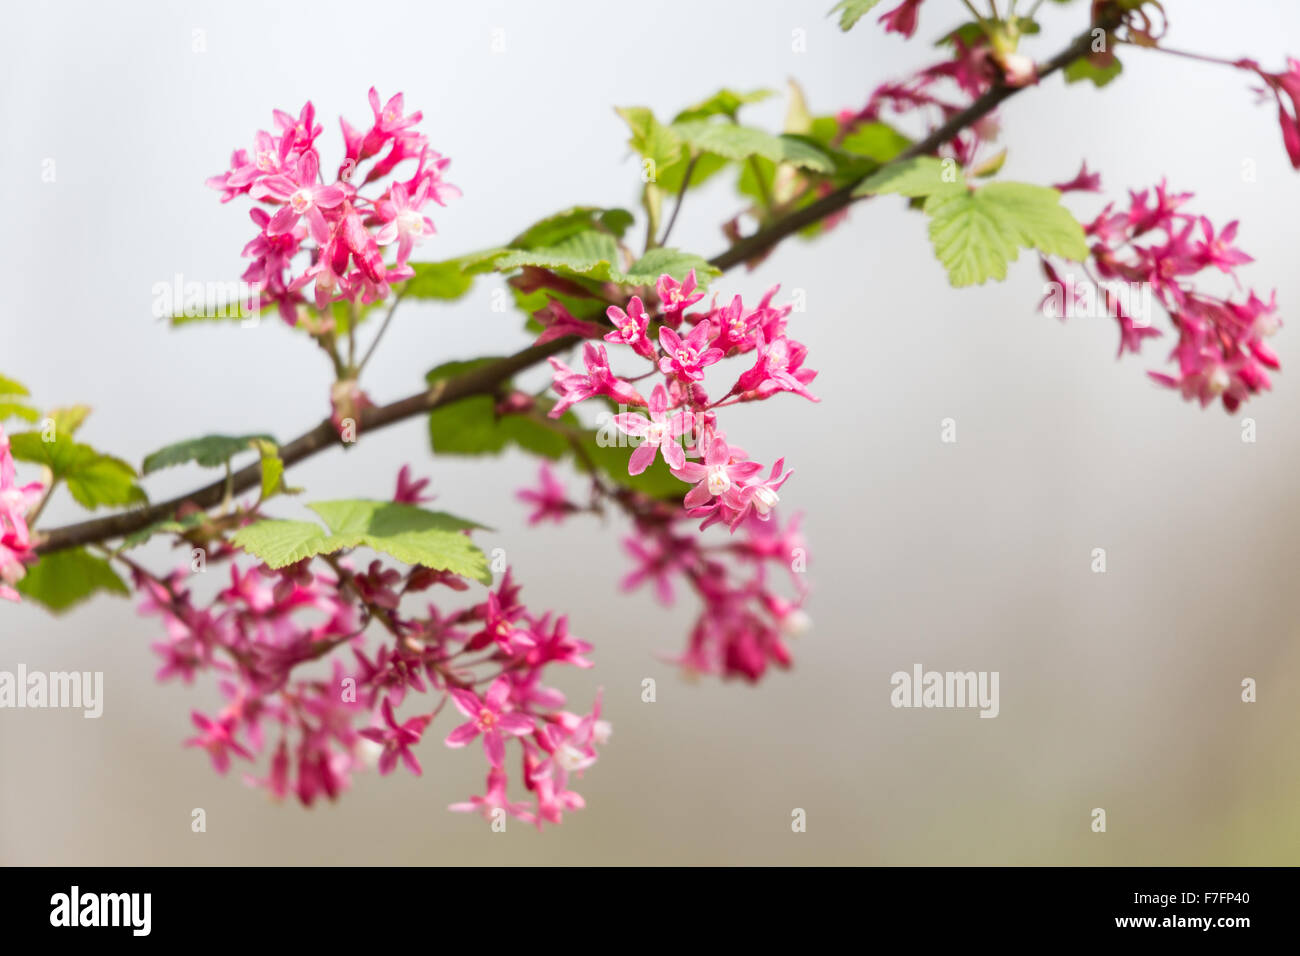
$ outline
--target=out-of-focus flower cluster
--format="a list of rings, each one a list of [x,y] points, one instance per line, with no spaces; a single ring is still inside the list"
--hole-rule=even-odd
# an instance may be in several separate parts
[[[286,322],[296,325],[299,305],[306,301],[302,290],[311,284],[316,307],[323,309],[333,300],[371,302],[388,296],[390,283],[408,278],[414,273],[407,263],[414,245],[435,231],[433,222],[422,212],[430,202],[442,205],[461,193],[442,178],[449,161],[430,147],[425,136],[414,128],[423,116],[418,111],[406,115],[402,93],[382,104],[374,87],[368,92],[373,118],[368,130],[357,129],[341,118],[344,154],[333,181],[326,183],[316,141],[323,130],[309,101],[296,117],[278,110],[274,112],[275,132],[258,131],[252,150],[238,149],[232,155],[230,170],[208,180],[210,186],[221,191],[223,203],[245,193],[261,204],[249,213],[260,232],[243,250],[253,261],[242,277],[259,292],[262,308],[274,304]],[[380,182],[408,159],[417,163],[409,179],[390,179],[380,192]],[[386,264],[381,247],[396,246],[395,260]],[[370,197],[360,191],[374,184]]]
[[[736,527],[739,533],[717,542],[709,542],[690,526],[692,516],[677,505],[621,488],[611,495],[632,520],[635,531],[623,543],[635,566],[622,583],[626,591],[649,584],[662,604],[672,605],[681,586],[695,592],[703,606],[690,632],[686,649],[672,660],[687,672],[736,677],[756,683],[772,665],[787,669],[792,660],[787,640],[808,630],[811,621],[802,609],[807,593],[805,575],[810,554],[800,531],[801,515],[795,513],[784,525],[778,520],[765,520],[755,511],[748,512]],[[538,489],[522,489],[517,497],[535,507],[529,522],[560,521],[586,509],[568,499],[563,485],[547,465],[541,466]],[[794,596],[784,597],[777,581],[788,574]]]
[[[1236,268],[1254,260],[1235,246],[1238,224],[1235,220],[1218,230],[1207,218],[1183,210],[1192,193],[1172,193],[1163,181],[1153,188],[1129,193],[1126,209],[1110,203],[1084,228],[1091,245],[1089,279],[1105,298],[1108,313],[1114,315],[1120,327],[1119,354],[1139,351],[1144,340],[1162,334],[1150,325],[1150,316],[1135,316],[1108,285],[1114,282],[1145,285],[1169,315],[1178,339],[1169,357],[1178,365],[1175,373],[1149,372],[1154,380],[1205,406],[1218,399],[1230,413],[1250,396],[1270,387],[1268,371],[1279,368],[1278,358],[1265,341],[1280,328],[1274,291],[1266,301],[1252,289],[1237,297],[1221,297],[1197,289],[1193,280],[1208,269],[1230,277],[1240,290]],[[1100,177],[1087,171],[1086,164],[1074,181],[1057,185],[1062,192],[1100,190]],[[1045,259],[1043,268],[1049,280],[1065,288],[1065,296],[1075,298],[1080,290]]]
[[[39,481],[19,486],[9,440],[4,428],[0,425],[0,598],[18,602],[19,596],[13,587],[26,575],[26,564],[35,560],[27,518],[28,512],[42,500],[45,488]]]
[[[167,636],[153,647],[162,660],[158,679],[191,682],[199,672],[217,674],[227,704],[215,714],[192,714],[198,733],[186,743],[207,750],[217,771],[226,772],[235,756],[249,761],[269,752],[266,776],[247,778],[279,799],[291,793],[305,805],[339,796],[359,767],[373,762],[384,775],[401,763],[416,775],[422,771],[414,749],[448,702],[464,720],[444,734],[445,745],[459,749],[481,738],[487,765],[486,793],[451,809],[480,811],[490,818],[497,809],[529,823],[560,822],[565,811],[583,807],[582,797],[571,788],[573,778],[593,764],[610,731],[597,702],[586,715],[565,710],[565,696],[543,683],[553,664],[588,668],[590,645],[569,632],[566,618],[528,610],[509,572],[480,602],[454,611],[440,608],[436,595],[468,590],[469,583],[455,574],[416,567],[401,572],[376,560],[363,569],[337,557],[324,569],[308,559],[275,571],[261,565],[240,569],[235,548],[218,542],[208,554],[208,563],[229,563],[229,585],[205,605],[187,589],[188,567],[160,579],[135,565],[135,584],[143,595],[142,612],[162,617]],[[507,743],[516,744],[522,782],[532,801],[507,800]],[[412,482],[403,468],[395,501],[418,503],[423,482]],[[304,672],[336,651],[331,670],[319,677]],[[376,648],[366,636],[376,630],[385,636]],[[406,612],[403,604],[424,603],[420,613]],[[399,719],[403,706],[415,712]]]

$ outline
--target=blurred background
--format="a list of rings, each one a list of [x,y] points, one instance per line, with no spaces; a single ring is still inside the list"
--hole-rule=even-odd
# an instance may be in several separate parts
[[[559,528],[528,529],[513,490],[534,480],[535,463],[515,453],[482,462],[431,457],[425,421],[416,419],[304,462],[289,477],[314,497],[387,496],[403,462],[433,479],[439,506],[495,525],[484,546],[505,547],[532,606],[569,612],[573,631],[595,643],[597,668],[556,678],[579,707],[602,685],[614,737],[580,786],[589,806],[543,834],[514,822],[504,835],[445,807],[482,788],[482,757],[440,747],[448,725],[420,744],[424,776],[362,774],[336,806],[277,805],[186,748],[190,710],[215,704],[216,687],[155,684],[157,624],[124,600],[98,599],[57,620],[30,606],[0,606],[0,669],[104,671],[105,714],[95,721],[75,711],[0,710],[0,863],[15,864],[1293,864],[1300,861],[1300,600],[1295,483],[1300,461],[1295,224],[1300,178],[1288,165],[1272,107],[1256,106],[1244,73],[1128,49],[1121,78],[1102,91],[1052,78],[1002,108],[1007,178],[1046,183],[1071,178],[1085,157],[1114,199],[1166,177],[1217,224],[1240,218],[1239,244],[1257,259],[1242,278],[1283,303],[1276,388],[1233,417],[1187,404],[1149,382],[1171,339],[1117,362],[1114,322],[1079,318],[1062,324],[1035,311],[1044,287],[1034,259],[1023,255],[1004,283],[953,291],[929,249],[924,218],[889,197],[855,208],[846,224],[815,244],[786,243],[754,273],[728,273],[714,288],[756,297],[775,282],[807,296],[790,334],[808,344],[819,406],[789,396],[734,416],[729,429],[757,459],[786,455],[797,470],[782,505],[807,512],[814,629],[796,644],[797,666],[756,686],[683,680],[660,658],[682,647],[694,605],[662,611],[649,593],[620,595],[622,523],[583,518]],[[541,216],[576,203],[636,207],[640,176],[614,105],[648,105],[663,117],[716,91],[802,84],[814,113],[860,107],[873,86],[939,58],[929,43],[964,17],[958,0],[928,0],[914,41],[884,34],[871,16],[846,36],[826,14],[832,1],[659,2],[649,6],[594,3],[26,3],[11,9],[3,38],[0,267],[8,293],[0,328],[0,370],[29,384],[39,404],[93,404],[83,440],[134,461],[168,442],[211,432],[298,435],[325,413],[330,371],[321,355],[279,322],[169,330],[151,317],[151,288],[176,274],[215,281],[237,276],[251,231],[245,199],[225,206],[202,184],[281,109],[316,103],[326,158],[338,149],[337,115],[367,121],[366,88],[403,92],[465,197],[433,215],[440,233],[415,258],[439,259],[501,243]],[[454,306],[406,305],[366,375],[380,403],[411,393],[434,364],[526,345],[518,315],[491,312],[492,277]],[[1230,4],[1170,3],[1170,45],[1281,67],[1300,47],[1300,7],[1263,0]],[[1001,714],[891,708],[889,675],[919,663],[927,669],[1000,671]],[[717,226],[742,205],[722,175],[683,210],[672,244],[710,256],[725,245]],[[1046,59],[1085,25],[1087,3],[1042,8],[1043,32],[1025,50]],[[152,475],[145,486],[157,501],[211,477],[191,467]],[[781,98],[747,108],[749,123],[780,127]],[[158,543],[138,553],[158,571],[176,559]],[[79,518],[63,498],[46,512],[49,527]],[[1098,196],[1070,199],[1080,218],[1096,212]],[[940,443],[941,419],[956,419],[958,442]],[[807,811],[807,833],[791,833],[791,809]],[[1090,832],[1094,807],[1107,810],[1107,833]],[[190,832],[194,807],[206,809],[207,833]],[[1258,702],[1241,703],[1245,677],[1258,681]],[[658,681],[657,703],[640,701],[645,677]],[[1258,441],[1242,442],[1241,418],[1255,419]],[[1107,549],[1107,573],[1090,571],[1097,547]],[[41,182],[44,160],[56,160],[56,182]],[[806,30],[806,52],[792,51],[793,30]]]

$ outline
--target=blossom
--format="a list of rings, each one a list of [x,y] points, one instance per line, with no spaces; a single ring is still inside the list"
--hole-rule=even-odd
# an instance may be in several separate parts
[[[403,465],[399,472],[395,492],[393,498],[393,502],[417,505],[433,500],[433,496],[424,494],[424,491],[430,483],[430,479],[426,477],[415,481],[411,481],[411,470],[409,465]]]
[[[252,188],[251,195],[258,199],[268,199],[285,203],[268,221],[265,232],[268,237],[275,237],[291,231],[301,217],[305,217],[313,239],[319,243],[329,241],[330,227],[322,210],[333,209],[349,197],[348,189],[339,185],[321,185],[316,182],[319,170],[318,161],[314,153],[308,152],[299,159],[295,175],[276,175],[265,178]]]
[[[488,774],[485,796],[471,796],[468,801],[451,804],[448,808],[454,812],[477,812],[491,820],[496,810],[503,810],[510,815],[526,822],[534,822],[535,818],[528,808],[528,803],[509,801],[506,794],[507,778],[503,768],[491,767]]]
[[[610,368],[608,354],[604,346],[588,342],[584,346],[584,362],[587,370],[585,374],[576,372],[554,357],[548,359],[555,372],[553,386],[560,395],[560,399],[548,414],[553,418],[558,418],[572,405],[589,398],[602,395],[611,397],[620,403],[644,406],[646,402],[631,384],[616,376]]]
[[[604,336],[605,341],[630,346],[638,355],[653,359],[655,355],[655,348],[646,335],[649,320],[640,297],[634,296],[629,301],[627,311],[615,306],[610,306],[607,310],[607,316],[616,328]],[[663,276],[661,282],[668,277]]]
[[[246,759],[252,759],[253,755],[235,740],[233,734],[233,722],[228,716],[215,721],[194,710],[191,716],[193,722],[201,732],[198,736],[185,741],[185,746],[198,746],[208,751],[215,769],[223,774],[228,770],[230,763],[230,753],[234,753]]]
[[[253,260],[243,278],[256,286],[262,306],[275,304],[286,322],[296,325],[302,289],[312,283],[317,308],[323,310],[335,299],[366,303],[388,296],[391,284],[414,275],[407,262],[414,245],[435,232],[433,221],[422,211],[429,201],[442,205],[460,191],[443,179],[448,160],[433,150],[415,126],[422,114],[406,113],[401,93],[382,105],[373,87],[369,95],[375,123],[364,132],[341,120],[345,156],[333,183],[321,182],[319,155],[314,144],[323,127],[315,121],[315,108],[309,101],[297,116],[277,110],[274,115],[277,133],[257,132],[253,151],[235,150],[228,172],[208,179],[208,185],[221,191],[223,203],[244,194],[266,206],[252,210],[260,234],[244,247],[244,255]],[[393,173],[396,167],[410,158],[419,162],[411,178],[392,183],[376,195],[362,196],[353,184],[360,181],[362,188]],[[383,249],[396,245],[395,262],[385,263]],[[358,174],[361,164],[372,162],[364,176]]]
[[[392,772],[399,757],[410,771],[417,776],[422,773],[421,765],[409,748],[420,741],[424,730],[432,718],[428,715],[420,715],[409,719],[401,724],[396,721],[391,700],[385,697],[382,708],[385,727],[365,728],[359,732],[361,736],[383,747],[378,766],[381,776]]]
[[[543,463],[539,470],[539,479],[540,485],[538,489],[520,489],[515,496],[520,500],[534,505],[535,509],[527,520],[531,526],[548,520],[559,522],[578,508],[568,501],[564,487],[547,464]]]
[[[917,26],[919,8],[923,0],[904,0],[898,6],[886,12],[879,18],[878,22],[885,24],[885,32],[897,32],[907,38],[912,37],[916,30]]]
[[[672,469],[674,475],[695,486],[686,494],[683,504],[689,509],[697,509],[711,500],[725,495],[735,487],[740,486],[762,468],[759,463],[747,460],[743,451],[728,445],[721,434],[714,434],[707,443],[704,462],[687,461],[679,468]]]
[[[709,327],[705,324],[699,324],[684,339],[669,327],[661,327],[659,334],[659,343],[665,354],[659,361],[658,366],[663,374],[675,374],[687,381],[699,381],[703,379],[703,369],[721,360],[724,354],[721,349],[709,347]]]
[[[678,282],[668,275],[661,275],[656,284],[656,290],[664,310],[669,316],[679,317],[684,310],[704,298],[704,291],[697,288],[697,279],[695,270],[691,269],[683,282]],[[633,298],[634,302],[640,303],[639,299]]]
[[[397,263],[403,263],[407,261],[414,245],[435,232],[433,220],[419,212],[429,197],[429,181],[425,180],[419,186],[414,195],[409,196],[401,183],[395,183],[389,191],[388,198],[377,203],[376,211],[384,226],[374,235],[377,245],[384,246],[396,240],[398,244]]]
[[[520,713],[504,711],[510,695],[510,683],[505,677],[498,677],[481,700],[474,692],[453,687],[449,692],[455,705],[468,720],[450,733],[445,741],[446,746],[456,748],[465,746],[482,734],[486,753],[493,768],[501,768],[504,758],[504,743],[503,732],[518,736],[532,732],[534,725],[532,718]]]
[[[26,575],[26,564],[35,559],[26,514],[40,502],[46,487],[38,481],[19,486],[16,480],[16,472],[9,439],[4,429],[0,425],[0,598],[16,602],[20,599],[13,587]]]
[[[1074,191],[1100,192],[1101,188],[1100,174],[1095,172],[1089,173],[1086,160],[1082,164],[1080,170],[1073,179],[1062,183],[1053,184],[1053,188],[1062,193]]]
[[[693,427],[693,414],[688,411],[681,411],[669,418],[667,393],[662,384],[658,384],[652,392],[649,404],[649,419],[639,413],[622,413],[614,416],[613,422],[623,433],[643,439],[630,457],[628,467],[629,475],[640,475],[654,460],[658,451],[662,451],[664,459],[671,468],[682,468],[685,463],[685,455],[678,439]]]

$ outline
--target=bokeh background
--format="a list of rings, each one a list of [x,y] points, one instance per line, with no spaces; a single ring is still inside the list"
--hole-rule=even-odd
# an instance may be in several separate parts
[[[1070,178],[1085,156],[1112,197],[1167,177],[1217,223],[1239,218],[1249,283],[1277,290],[1287,325],[1274,341],[1285,370],[1238,418],[1188,405],[1147,381],[1169,339],[1117,363],[1113,322],[1078,318],[1062,325],[1035,312],[1043,283],[1029,256],[1000,284],[953,291],[927,245],[924,219],[889,198],[855,208],[848,223],[816,244],[788,243],[752,274],[729,273],[716,288],[755,296],[777,281],[808,296],[791,334],[808,344],[820,406],[791,397],[735,416],[730,429],[758,459],[787,455],[798,470],[782,500],[807,514],[815,629],[796,645],[797,667],[754,686],[684,681],[659,659],[682,645],[693,606],[661,611],[648,593],[619,595],[621,522],[588,520],[532,531],[512,491],[533,479],[534,463],[515,453],[484,462],[432,458],[424,421],[414,420],[305,462],[290,475],[316,498],[387,495],[401,463],[433,477],[441,507],[493,523],[532,604],[569,612],[574,631],[596,642],[596,670],[564,673],[560,686],[581,703],[602,685],[615,736],[581,786],[590,806],[542,835],[519,823],[496,835],[479,819],[444,810],[482,785],[480,755],[443,750],[437,725],[420,747],[424,777],[363,775],[336,806],[276,805],[182,746],[192,709],[216,702],[216,688],[154,684],[156,620],[138,618],[131,602],[100,599],[56,620],[29,606],[0,606],[0,668],[104,671],[105,713],[95,722],[74,711],[0,711],[0,862],[11,864],[364,864],[524,863],[709,864],[1280,864],[1300,861],[1300,600],[1295,483],[1300,461],[1295,222],[1300,178],[1287,163],[1271,107],[1255,105],[1243,73],[1130,50],[1122,77],[1103,91],[1053,78],[1003,107],[1008,177],[1045,183]],[[912,43],[864,22],[844,36],[816,2],[651,3],[23,3],[8,11],[0,53],[3,314],[0,318],[0,366],[47,404],[91,403],[84,440],[135,461],[169,441],[209,432],[269,431],[286,441],[322,417],[330,374],[322,358],[280,323],[170,331],[150,317],[151,286],[174,275],[217,280],[237,275],[250,229],[244,201],[222,206],[202,183],[280,109],[314,99],[333,148],[338,114],[365,121],[367,87],[404,92],[466,196],[435,216],[440,233],[420,254],[437,259],[496,244],[543,215],[575,203],[635,206],[640,174],[613,106],[642,104],[668,115],[722,87],[779,89],[797,77],[816,113],[861,105],[872,86],[931,60],[930,41],[962,17],[957,0],[928,0]],[[368,373],[371,393],[383,402],[410,392],[434,364],[525,345],[518,316],[491,312],[492,278],[452,307],[407,305]],[[1300,49],[1300,9],[1288,3],[1170,3],[1172,45],[1273,65]],[[1000,671],[1002,714],[892,709],[888,675],[919,662],[928,669]],[[739,201],[721,177],[683,211],[673,243],[710,256]],[[1083,25],[1087,4],[1046,5],[1032,54],[1048,57]],[[156,500],[207,480],[196,468],[150,477]],[[750,108],[750,122],[778,125],[785,105],[778,99]],[[76,507],[61,499],[45,520],[76,521]],[[154,544],[141,555],[160,570],[175,557]],[[1090,832],[1091,808],[1107,809],[1108,833]],[[957,420],[957,444],[939,442],[940,420]],[[1240,702],[1244,677],[1258,680],[1258,703]],[[1093,548],[1107,549],[1108,573],[1091,573]],[[643,678],[658,680],[657,703],[640,702]],[[207,810],[207,833],[190,832],[192,808]],[[1257,421],[1257,443],[1241,441],[1241,417]],[[790,832],[794,807],[807,810],[807,833]],[[57,181],[41,182],[42,161],[53,158]],[[807,52],[791,51],[795,29],[806,30]]]

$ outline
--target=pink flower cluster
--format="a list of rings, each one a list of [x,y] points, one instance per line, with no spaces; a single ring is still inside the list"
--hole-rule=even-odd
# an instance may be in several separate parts
[[[509,573],[481,602],[453,611],[441,609],[427,595],[439,587],[466,592],[470,583],[452,573],[417,567],[402,572],[376,561],[359,570],[344,558],[328,558],[329,570],[313,569],[311,558],[276,571],[261,566],[240,570],[234,547],[218,543],[209,553],[208,562],[230,562],[229,584],[205,607],[186,589],[187,568],[161,580],[134,566],[135,583],[144,596],[141,611],[162,616],[167,637],[153,647],[163,660],[157,678],[192,681],[198,672],[215,672],[228,703],[215,715],[192,714],[198,733],[185,744],[207,750],[217,771],[226,773],[234,756],[247,760],[270,751],[267,776],[247,778],[279,799],[293,793],[304,805],[340,795],[357,769],[372,762],[386,775],[400,763],[417,775],[422,771],[414,749],[448,702],[466,719],[444,735],[447,747],[459,748],[481,739],[488,769],[485,793],[451,809],[502,812],[540,826],[584,805],[582,797],[571,789],[572,778],[593,764],[610,728],[600,717],[600,700],[586,716],[564,710],[565,696],[542,683],[552,664],[591,668],[590,645],[569,632],[566,618],[528,611]],[[522,782],[534,800],[526,804],[506,800],[506,751],[509,740],[518,743]],[[345,646],[351,651],[350,664],[336,658],[328,678],[303,676],[300,670]],[[411,481],[403,468],[396,501],[419,501],[423,483]],[[386,637],[377,648],[368,649],[365,633],[377,624]],[[400,720],[396,710],[416,700],[415,714]],[[418,600],[425,604],[421,614],[403,609]]]
[[[636,567],[623,580],[623,588],[630,591],[649,583],[663,605],[673,605],[680,584],[697,593],[703,606],[691,630],[687,649],[673,660],[688,671],[758,682],[772,665],[787,669],[792,662],[786,639],[805,632],[811,623],[802,609],[808,591],[804,579],[808,558],[807,546],[799,530],[800,516],[796,514],[783,526],[778,520],[763,521],[757,512],[750,513],[739,525],[740,533],[717,544],[707,543],[691,528],[683,525],[691,519],[682,509],[639,493],[621,490],[613,494],[618,505],[632,517],[636,532],[623,542]],[[546,465],[541,466],[540,489],[519,491],[519,498],[537,506],[529,521],[561,520],[584,509],[568,500],[563,486]],[[795,598],[786,599],[775,589],[772,572],[784,568],[793,583]]]
[[[0,598],[18,602],[19,596],[13,587],[26,575],[26,565],[35,559],[26,515],[41,501],[45,489],[43,484],[34,482],[19,486],[16,479],[16,471],[8,437],[4,429],[0,425]]]
[[[305,286],[312,285],[316,307],[323,309],[333,300],[370,302],[387,297],[390,283],[412,276],[407,261],[415,244],[434,232],[433,222],[421,211],[431,202],[441,205],[461,193],[441,177],[450,161],[431,149],[425,136],[413,127],[423,117],[419,111],[406,115],[402,93],[383,104],[374,88],[368,92],[374,120],[365,132],[341,119],[344,153],[334,181],[326,184],[315,142],[322,130],[309,101],[296,117],[278,110],[274,112],[276,132],[258,131],[252,151],[235,150],[229,171],[208,180],[210,186],[221,191],[223,203],[245,193],[262,204],[249,213],[260,232],[244,249],[244,256],[254,260],[242,277],[258,290],[263,308],[274,303],[287,323],[295,325]],[[366,198],[358,190],[385,177],[406,160],[414,160],[417,166],[409,179],[391,181],[383,191]],[[396,244],[395,262],[386,265],[380,248]],[[306,264],[294,265],[300,253],[306,253]]]
[[[781,458],[764,477],[763,466],[727,440],[718,426],[717,408],[764,399],[785,391],[817,401],[807,388],[817,373],[803,367],[807,348],[785,335],[790,307],[771,304],[777,288],[768,291],[756,308],[747,309],[738,295],[727,305],[686,312],[704,298],[693,270],[681,283],[663,274],[656,288],[663,316],[656,332],[640,297],[633,296],[625,309],[613,305],[606,311],[614,329],[603,335],[605,342],[650,364],[650,369],[635,380],[658,376],[648,401],[632,382],[613,371],[606,345],[587,342],[584,346],[584,371],[576,371],[557,358],[549,359],[555,371],[553,385],[560,398],[549,414],[557,418],[576,403],[602,396],[620,405],[644,408],[649,415],[623,411],[612,420],[620,431],[640,442],[629,460],[629,474],[640,474],[661,454],[674,476],[692,485],[683,502],[690,517],[703,518],[701,528],[720,521],[734,530],[751,514],[766,521],[778,501],[777,491],[789,476]],[[753,362],[720,398],[711,400],[705,386],[706,370],[726,358],[753,355]],[[581,333],[594,338],[603,329],[587,322]],[[563,320],[566,330],[579,328],[569,316]],[[552,317],[564,309],[558,302],[551,302]],[[690,459],[681,444],[687,438]]]
[[[1120,324],[1120,352],[1138,352],[1144,339],[1161,334],[1149,325],[1150,317],[1131,315],[1105,283],[1115,281],[1148,285],[1157,301],[1168,313],[1179,339],[1170,356],[1177,365],[1177,373],[1150,372],[1152,379],[1205,406],[1218,399],[1230,413],[1251,395],[1271,387],[1267,371],[1279,368],[1278,358],[1264,340],[1280,328],[1274,292],[1266,302],[1251,289],[1243,297],[1225,298],[1198,291],[1191,279],[1210,269],[1231,277],[1240,289],[1235,270],[1253,259],[1235,246],[1238,224],[1235,220],[1218,231],[1207,218],[1182,211],[1192,193],[1172,193],[1163,181],[1153,189],[1130,193],[1127,208],[1117,210],[1113,202],[1084,228],[1091,244],[1092,281],[1104,290],[1110,312]],[[1087,173],[1086,164],[1075,181],[1057,186],[1063,191],[1100,189],[1099,176]],[[1043,262],[1049,280],[1062,282],[1051,263]]]

